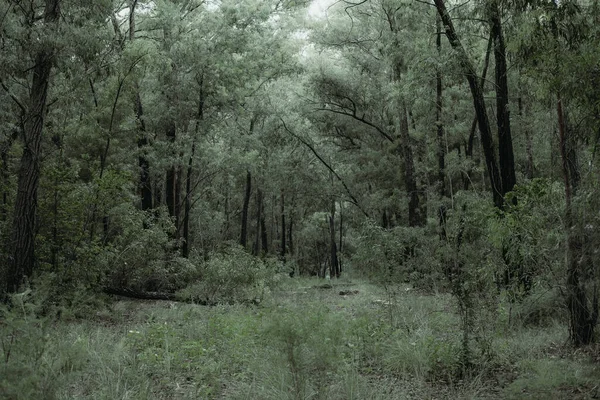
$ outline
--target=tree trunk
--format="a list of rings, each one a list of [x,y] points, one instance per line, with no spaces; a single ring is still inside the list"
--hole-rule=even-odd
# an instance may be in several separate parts
[[[280,202],[281,230],[281,247],[280,252],[281,250],[280,256],[281,260],[285,263],[286,259],[286,232],[285,209],[285,197],[282,189],[280,198]]]
[[[256,202],[256,219],[255,236],[255,240],[253,246],[253,253],[254,257],[259,255],[261,239],[261,230],[262,208],[263,208],[262,201],[263,203],[262,194],[262,190],[257,189]]]
[[[442,121],[443,111],[443,89],[441,68],[436,68],[436,120],[438,149],[438,172],[439,192],[440,198],[444,198],[446,194],[445,183],[445,156],[446,148],[445,143],[444,126]],[[441,38],[442,34],[441,21],[439,15],[436,18],[436,46],[439,57],[441,54]]]
[[[422,226],[425,222],[421,213],[419,193],[416,177],[412,147],[410,142],[408,118],[406,106],[403,99],[400,104],[399,137],[401,151],[404,163],[405,181],[406,190],[409,197],[408,220],[410,227]]]
[[[498,132],[499,160],[500,172],[502,184],[502,195],[512,191],[516,183],[513,147],[510,123],[509,96],[507,73],[506,52],[503,34],[498,0],[493,0],[490,5],[490,29],[494,42],[495,73],[496,93],[497,124]]]
[[[166,185],[165,183],[166,194],[165,198],[168,211],[170,217],[174,220],[176,216],[176,189],[177,172],[175,166],[171,166],[167,171],[166,176]],[[171,144],[174,144],[176,137],[176,128],[175,124],[171,121],[169,121],[166,131],[166,136],[168,140]]]
[[[462,68],[468,82],[473,99],[484,154],[489,178],[492,190],[493,200],[496,207],[502,208],[503,204],[502,185],[500,174],[496,160],[492,134],[482,89],[475,69],[464,48],[457,34],[450,16],[445,5],[444,0],[434,0],[435,5],[445,27],[446,31],[446,35],[451,45],[457,53]]]
[[[186,179],[186,187],[184,203],[183,228],[183,242],[181,251],[182,257],[187,258],[189,257],[190,249],[190,220],[192,192],[193,191],[192,186],[193,164],[196,147],[196,143],[199,132],[201,122],[204,120],[204,96],[203,77],[201,77],[199,81],[199,100],[198,104],[197,117],[191,151],[188,163]],[[228,217],[227,207],[226,203],[226,214]]]
[[[192,146],[191,153],[188,161],[188,165],[186,179],[186,188],[184,206],[183,231],[183,242],[181,251],[182,257],[187,258],[189,257],[190,247],[190,217],[191,207],[192,187],[193,162],[196,146],[196,142],[194,139]]]
[[[9,293],[17,292],[24,278],[32,275],[35,261],[35,235],[37,204],[37,194],[40,174],[41,142],[47,106],[47,96],[51,71],[55,56],[54,46],[48,45],[39,49],[35,57],[27,112],[26,112],[23,132],[24,146],[19,168],[17,192],[10,244],[12,255],[8,263],[6,288]],[[44,12],[44,24],[49,27],[58,25],[60,14],[60,0],[46,0]]]
[[[134,108],[138,131],[137,147],[140,154],[138,157],[139,172],[140,170],[139,186],[141,202],[141,209],[144,211],[152,209],[152,187],[150,179],[150,164],[144,153],[145,149],[148,144],[142,104],[140,93],[137,87],[134,102]],[[131,43],[135,38],[135,10],[138,0],[132,0],[130,4],[129,25],[129,39]]]
[[[268,254],[269,248],[269,246],[267,234],[267,229],[265,219],[265,213],[264,198],[263,198],[261,203],[261,216],[260,220],[261,230],[261,243],[262,251],[263,255],[264,255]]]
[[[565,228],[567,236],[567,286],[567,305],[569,312],[569,320],[570,338],[573,345],[577,347],[589,344],[594,340],[594,332],[598,317],[598,300],[596,291],[590,301],[586,288],[589,283],[585,277],[585,270],[589,268],[589,257],[585,257],[585,240],[581,232],[581,226],[577,227],[572,206],[572,201],[577,192],[579,176],[575,160],[568,155],[575,152],[574,139],[567,129],[560,92],[557,97],[557,105],[558,125],[560,144],[560,151],[565,188],[566,209],[565,214]]]
[[[245,248],[247,247],[247,238],[248,234],[247,230],[248,220],[248,213],[251,194],[252,178],[251,174],[249,170],[247,170],[246,178],[245,193],[242,210],[241,222],[240,245]]]
[[[335,220],[334,222],[335,214],[335,202],[333,202],[333,208],[331,213],[328,218],[330,238],[330,278],[339,278],[340,274],[339,268],[337,250],[336,239]]]

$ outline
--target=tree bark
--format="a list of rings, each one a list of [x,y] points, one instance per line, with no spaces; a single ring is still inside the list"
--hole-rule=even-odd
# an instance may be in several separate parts
[[[281,228],[281,241],[280,256],[281,260],[285,263],[286,259],[286,231],[285,208],[285,195],[282,189],[280,197],[280,206]]]
[[[263,199],[262,198],[262,190],[257,189],[256,200],[256,216],[255,237],[255,241],[254,241],[252,254],[255,256],[258,256],[260,251],[261,235],[262,206]]]
[[[240,245],[245,248],[247,247],[247,243],[248,231],[247,227],[248,225],[248,213],[250,200],[251,196],[252,178],[251,174],[249,170],[247,170],[246,177],[245,193],[243,203],[241,221],[240,241]]]
[[[189,257],[190,247],[190,216],[191,208],[192,186],[193,165],[193,161],[195,154],[196,145],[196,141],[194,139],[192,146],[191,153],[188,161],[188,165],[186,179],[186,191],[184,205],[183,231],[182,256],[182,257],[187,258]]]
[[[446,194],[445,181],[445,156],[446,148],[445,143],[444,126],[442,121],[443,113],[443,94],[442,73],[440,68],[436,68],[436,121],[438,150],[438,170],[439,192],[440,198],[444,198]],[[439,14],[436,18],[436,45],[438,56],[441,56],[441,38],[442,34],[441,21]]]
[[[560,92],[557,97],[557,110],[560,145],[560,152],[562,163],[562,170],[564,179],[566,207],[565,214],[565,227],[567,238],[567,291],[567,305],[569,312],[569,322],[570,338],[573,345],[577,347],[590,344],[593,340],[598,317],[598,304],[597,291],[590,300],[586,288],[588,283],[584,277],[585,271],[589,266],[589,257],[585,257],[585,240],[582,235],[581,226],[577,227],[576,220],[572,206],[573,198],[577,192],[579,177],[576,162],[568,155],[575,152],[575,146],[566,124]]]
[[[435,5],[446,30],[446,35],[451,45],[456,52],[460,63],[469,85],[472,96],[481,138],[482,145],[491,186],[494,204],[498,209],[503,207],[502,183],[496,159],[491,129],[485,103],[483,93],[476,71],[457,34],[450,16],[445,5],[444,0],[434,0]]]
[[[499,162],[503,196],[512,191],[516,183],[515,166],[510,123],[509,94],[507,74],[506,51],[503,34],[498,0],[493,0],[490,5],[490,27],[491,35],[494,39],[495,76],[496,88],[496,105],[498,136],[499,158]]]
[[[10,246],[13,250],[8,263],[6,290],[10,293],[17,292],[25,277],[29,277],[33,274],[35,259],[35,239],[37,212],[37,194],[40,174],[41,142],[47,107],[47,96],[51,72],[55,56],[55,49],[53,45],[45,45],[36,52],[27,112],[25,116],[23,133],[24,147],[19,169],[17,193],[10,242]],[[49,27],[55,28],[58,24],[60,16],[60,0],[46,0],[44,12],[44,24]]]
[[[143,108],[139,88],[136,88],[134,103],[134,108],[138,131],[137,147],[140,154],[138,157],[138,162],[140,174],[139,179],[139,186],[141,202],[141,210],[145,211],[152,209],[152,187],[150,179],[150,166],[149,161],[145,155],[144,152],[148,144],[148,140],[146,134],[146,128],[144,118]],[[138,0],[132,0],[130,4],[129,25],[129,39],[131,43],[135,38],[135,10]]]
[[[408,214],[408,222],[410,227],[422,226],[426,220],[421,214],[419,191],[417,185],[413,154],[409,132],[408,116],[406,106],[403,99],[400,105],[399,133],[398,137],[400,144],[400,148],[404,163],[405,184],[407,193],[409,197]]]

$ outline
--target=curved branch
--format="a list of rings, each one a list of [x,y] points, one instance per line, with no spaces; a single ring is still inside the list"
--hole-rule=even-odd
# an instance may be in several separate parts
[[[327,111],[338,114],[347,116],[352,118],[362,123],[375,129],[379,133],[386,139],[393,144],[394,140],[393,137],[386,132],[381,128],[373,123],[367,120],[363,117],[359,117],[355,114],[347,112],[330,109],[324,108],[318,108],[317,111]]]
[[[306,146],[325,167],[335,176],[338,181],[340,181],[350,198],[352,203],[368,218],[370,218],[368,213],[361,207],[358,201],[344,181],[337,173],[318,153],[312,145],[289,129],[286,124],[284,120],[280,117],[283,127],[286,131],[296,139]]]

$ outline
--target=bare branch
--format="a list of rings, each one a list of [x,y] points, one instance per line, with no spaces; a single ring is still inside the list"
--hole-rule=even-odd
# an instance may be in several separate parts
[[[318,153],[312,145],[289,129],[286,124],[284,120],[280,117],[283,127],[287,132],[311,150],[311,151],[320,162],[340,181],[350,198],[352,203],[368,218],[370,218],[368,214],[360,205],[357,199],[352,193],[348,187],[345,182],[337,173]]]

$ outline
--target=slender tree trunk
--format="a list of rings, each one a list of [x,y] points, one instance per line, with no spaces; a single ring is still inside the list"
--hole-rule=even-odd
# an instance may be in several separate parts
[[[186,187],[184,203],[183,228],[183,240],[181,252],[183,258],[189,258],[190,248],[190,235],[191,203],[193,187],[192,186],[193,164],[196,148],[196,141],[197,141],[201,123],[204,119],[204,106],[205,98],[204,94],[203,75],[199,81],[200,89],[196,122],[194,135],[191,152],[188,162],[186,178]],[[228,222],[228,212],[227,197],[226,199],[226,208],[227,224]]]
[[[267,234],[267,229],[265,219],[265,214],[264,195],[263,198],[261,202],[261,214],[260,223],[261,229],[260,227],[261,233],[261,243],[262,251],[263,255],[264,255],[268,254],[269,248],[269,246]]]
[[[193,160],[195,155],[196,143],[195,139],[192,144],[191,154],[188,161],[188,165],[186,179],[186,188],[184,204],[183,234],[182,253],[182,257],[187,258],[189,257],[190,249],[190,218],[191,208],[192,188]]]
[[[421,214],[419,192],[417,184],[413,153],[411,143],[409,132],[408,116],[406,106],[403,100],[400,105],[399,138],[401,145],[401,150],[404,162],[405,182],[407,192],[409,197],[408,220],[410,227],[422,226],[425,220]]]
[[[329,229],[330,237],[330,278],[339,278],[340,274],[338,260],[336,239],[335,220],[335,202],[333,202],[331,213],[328,218]]]
[[[341,274],[343,270],[343,265],[342,261],[343,257],[342,255],[343,251],[343,221],[344,223],[343,216],[343,202],[341,199],[340,204],[340,217],[339,238],[338,260],[339,273]]]
[[[490,57],[492,51],[493,43],[493,37],[494,36],[490,35],[488,41],[487,47],[480,83],[482,93],[486,92],[485,91],[485,86]],[[473,154],[475,134],[477,129],[477,124],[478,118],[476,113],[473,119],[470,130],[470,132],[465,150],[465,157],[469,158],[473,161]],[[471,169],[470,167],[463,178],[463,184],[464,190],[468,190],[471,182],[470,177],[471,173]]]
[[[495,76],[496,86],[496,102],[499,152],[499,162],[502,185],[502,195],[512,191],[516,183],[514,159],[510,121],[508,79],[507,74],[506,51],[503,34],[498,0],[493,0],[490,5],[490,25],[491,35],[494,39]]]
[[[441,69],[437,67],[436,72],[436,120],[438,149],[438,172],[439,192],[440,198],[444,198],[446,194],[445,183],[445,156],[446,148],[445,143],[444,126],[442,121],[443,115],[443,86]],[[436,46],[439,57],[441,54],[441,39],[442,33],[441,20],[439,16],[436,16]]]
[[[493,200],[496,207],[502,208],[503,204],[502,184],[495,153],[491,130],[482,89],[475,69],[464,48],[457,34],[450,16],[445,5],[444,0],[434,0],[435,5],[445,27],[446,31],[446,35],[452,47],[457,53],[462,68],[470,87],[471,92],[477,117],[483,150],[485,157],[488,174],[492,190]]]
[[[285,208],[285,195],[282,189],[280,197],[280,201],[281,231],[281,247],[280,252],[281,250],[280,256],[281,260],[285,263],[286,259],[286,231]]]
[[[152,190],[150,176],[150,166],[149,161],[145,155],[144,152],[148,144],[143,108],[139,88],[136,89],[134,100],[134,108],[138,131],[137,147],[140,154],[138,157],[138,162],[140,174],[139,181],[139,186],[141,202],[141,209],[144,211],[152,209]],[[139,0],[131,0],[130,4],[129,25],[129,41],[132,42],[135,40],[135,30],[136,26],[135,13],[135,9]]]
[[[6,288],[9,293],[17,292],[24,278],[32,275],[35,262],[35,240],[37,212],[37,194],[40,174],[41,142],[47,106],[47,96],[51,72],[55,56],[54,46],[48,45],[40,48],[35,56],[35,63],[32,70],[32,79],[27,111],[25,116],[23,133],[24,145],[18,176],[18,183],[10,244],[12,255],[8,263]],[[54,27],[58,25],[60,14],[60,0],[46,0],[44,12],[44,24],[49,27]]]
[[[593,298],[590,300],[586,288],[589,283],[585,277],[585,269],[589,269],[589,257],[585,257],[585,245],[581,230],[577,225],[572,206],[573,198],[577,192],[579,177],[575,160],[569,157],[569,153],[575,153],[575,145],[566,124],[562,101],[560,92],[557,97],[557,104],[558,126],[560,142],[560,151],[565,188],[566,209],[565,214],[565,227],[567,238],[567,304],[569,312],[569,325],[571,342],[577,347],[589,344],[593,341],[595,328],[598,318],[598,300],[597,287],[594,291]]]
[[[177,172],[175,166],[171,166],[167,171],[166,176],[166,182],[165,186],[166,194],[165,199],[170,218],[175,219],[176,215],[176,199],[175,201],[176,176]],[[176,127],[174,123],[170,121],[167,126],[166,132],[166,136],[168,140],[171,144],[174,144],[176,137]]]
[[[248,213],[250,200],[251,196],[252,178],[251,174],[249,170],[247,170],[246,177],[245,193],[243,203],[241,221],[240,241],[240,245],[245,248],[247,247],[247,243],[248,231],[247,227],[248,225]]]
[[[256,202],[256,219],[255,236],[255,240],[253,246],[253,252],[252,252],[254,256],[258,256],[260,251],[261,236],[261,230],[262,208],[263,208],[262,201],[263,203],[262,195],[262,190],[257,189]]]

